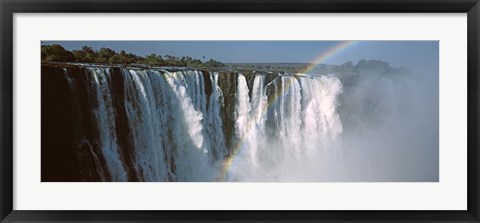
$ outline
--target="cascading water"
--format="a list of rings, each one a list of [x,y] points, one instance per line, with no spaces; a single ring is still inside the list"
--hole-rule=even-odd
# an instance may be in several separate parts
[[[342,132],[342,125],[336,110],[336,97],[342,92],[341,83],[336,77],[312,77],[278,76],[274,78],[269,83],[263,84],[264,76],[255,76],[252,92],[251,100],[249,101],[245,78],[239,74],[237,101],[236,126],[238,141],[238,155],[234,159],[227,175],[227,180],[240,181],[276,181],[307,180],[311,177],[305,174],[294,176],[287,176],[291,172],[285,169],[292,165],[302,166],[309,158],[313,154],[322,149],[332,149],[331,141]]]
[[[284,176],[282,172],[287,164],[307,160],[313,151],[329,149],[331,143],[342,131],[342,124],[337,113],[337,98],[343,89],[338,77],[258,74],[222,73],[193,70],[142,69],[134,68],[90,66],[86,65],[80,68],[65,68],[64,75],[70,91],[73,112],[71,116],[75,130],[74,144],[79,155],[76,162],[80,169],[82,180],[89,181],[289,181],[291,176]],[[89,108],[77,109],[79,100]],[[83,70],[79,75],[77,69]]]
[[[116,127],[115,122],[114,112],[112,104],[112,94],[107,83],[109,74],[108,69],[89,68],[88,70],[90,75],[86,75],[89,82],[89,88],[91,91],[92,97],[91,104],[93,112],[92,112],[97,122],[98,130],[98,142],[107,164],[107,169],[102,171],[102,180],[106,180],[107,173],[111,176],[113,181],[126,181],[126,173],[122,164],[121,158],[119,154],[119,149],[117,136],[115,132]]]

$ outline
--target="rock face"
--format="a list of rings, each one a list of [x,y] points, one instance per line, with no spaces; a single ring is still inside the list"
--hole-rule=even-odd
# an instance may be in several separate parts
[[[75,135],[71,132],[74,128],[73,108],[70,102],[71,98],[71,94],[64,70],[60,68],[47,66],[42,66],[41,89],[41,127],[42,137],[41,144],[42,150],[41,155],[42,163],[41,161],[42,181],[74,181],[80,178],[80,173],[78,172],[79,166],[75,149],[73,144]]]
[[[225,136],[229,136],[233,135],[235,120],[233,115],[235,112],[235,104],[237,88],[238,85],[236,75],[235,73],[225,73],[219,81],[219,85],[224,95],[224,103],[222,107],[221,113],[222,121],[224,125]],[[233,144],[231,136],[226,139],[226,144],[227,148],[231,148]],[[229,153],[230,155],[230,150]]]

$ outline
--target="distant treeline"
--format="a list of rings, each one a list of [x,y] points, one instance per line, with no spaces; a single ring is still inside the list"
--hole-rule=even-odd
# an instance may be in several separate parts
[[[276,73],[296,73],[301,72],[306,69],[309,65],[308,63],[229,63],[231,64],[226,64],[226,66],[232,69],[240,69],[260,71],[270,71]]]
[[[144,57],[123,51],[117,52],[109,48],[102,48],[99,50],[95,50],[91,47],[87,46],[83,46],[80,50],[76,50],[70,51],[57,44],[51,45],[41,45],[41,58],[42,62],[70,62],[91,63],[114,64],[123,64],[127,65],[132,64],[143,64],[151,66],[183,66],[199,68],[219,68],[224,67],[224,64],[218,61],[211,59],[205,62],[189,57],[177,57],[169,55],[162,56],[154,54],[151,54]]]

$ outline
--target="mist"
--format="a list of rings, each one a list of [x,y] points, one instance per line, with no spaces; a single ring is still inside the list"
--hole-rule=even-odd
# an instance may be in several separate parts
[[[317,71],[321,77],[327,77],[333,80],[337,79],[339,84],[338,89],[328,89],[330,95],[317,95],[324,103],[320,106],[333,107],[334,113],[318,111],[320,118],[326,120],[327,125],[334,123],[337,132],[331,135],[323,133],[317,134],[306,127],[315,120],[305,120],[309,115],[304,113],[301,131],[291,129],[286,132],[296,132],[292,135],[278,135],[259,142],[265,152],[263,156],[257,156],[256,164],[239,161],[230,170],[231,180],[236,181],[333,182],[435,182],[439,180],[439,78],[436,72],[424,73],[404,68],[392,68],[387,62],[371,60],[362,60],[355,64],[351,62],[338,66],[329,66]],[[293,117],[285,117],[282,122],[291,122]],[[325,128],[332,131],[332,125]]]
[[[345,166],[343,177],[334,180],[365,181],[438,181],[439,173],[439,95],[438,91],[439,81],[438,74],[419,73],[414,70],[390,68],[386,62],[372,61],[360,61],[353,70],[355,72],[338,72],[344,83],[344,93],[340,95],[338,111],[342,119],[344,131],[341,137],[341,159],[333,162],[343,162]]]

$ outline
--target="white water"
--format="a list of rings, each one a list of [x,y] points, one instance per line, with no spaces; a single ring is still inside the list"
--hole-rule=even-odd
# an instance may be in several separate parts
[[[342,91],[341,82],[335,77],[322,76],[318,78],[285,76],[276,76],[267,83],[267,77],[263,75],[254,76],[250,89],[246,77],[241,74],[236,74],[237,82],[235,93],[224,94],[219,81],[225,77],[217,73],[205,73],[191,70],[172,72],[157,70],[122,69],[123,83],[123,106],[127,119],[130,145],[135,148],[125,148],[129,157],[123,157],[116,131],[116,109],[111,99],[119,92],[112,92],[109,68],[88,68],[89,91],[94,97],[92,109],[98,130],[98,142],[106,162],[107,170],[114,181],[127,181],[126,158],[133,158],[133,167],[140,180],[149,181],[217,181],[223,172],[222,168],[227,167],[225,181],[269,181],[312,180],[308,174],[295,176],[289,169],[298,170],[303,162],[319,161],[311,156],[317,156],[319,151],[332,149],[332,143],[338,135],[342,133],[342,125],[337,112],[337,97]],[[232,135],[226,135],[222,116],[228,115],[232,117],[234,122]],[[234,114],[225,114],[226,98],[234,99]],[[224,166],[229,154],[234,156],[231,166]],[[226,142],[229,136],[232,142],[229,147]],[[207,80],[211,87],[207,93]],[[106,174],[102,173],[102,179],[106,181]]]
[[[236,113],[237,118],[236,133],[242,142],[239,148],[238,156],[229,170],[227,180],[238,181],[311,181],[320,177],[322,170],[304,171],[298,174],[304,167],[313,164],[318,161],[318,152],[325,149],[332,150],[332,142],[342,131],[342,125],[336,110],[336,96],[342,92],[340,81],[335,77],[303,78],[298,79],[291,76],[278,77],[263,87],[264,76],[256,76],[254,82],[251,103],[248,99],[248,88],[246,88],[245,78],[240,74],[238,85],[237,102],[238,106]],[[269,104],[267,88],[272,88],[271,92]]]
[[[74,124],[86,129],[75,130],[74,137],[78,144],[82,154],[91,153],[89,160],[96,165],[95,174],[105,181],[123,181],[132,180],[132,174],[136,174],[136,179],[143,181],[258,181],[268,182],[285,181],[301,182],[312,181],[435,181],[438,177],[438,115],[438,98],[435,91],[438,81],[413,76],[363,74],[355,84],[344,85],[336,76],[297,75],[293,76],[204,73],[200,71],[184,70],[174,72],[158,69],[139,69],[96,67],[86,67],[86,73],[79,77],[66,75],[68,85],[73,93],[85,88],[88,103],[95,130],[90,136],[83,135],[90,125]],[[117,75],[122,84],[114,86],[112,75]],[[71,103],[78,103],[81,97],[73,97]],[[235,85],[227,75],[235,75]],[[124,114],[125,118],[120,118],[119,113]]]
[[[203,87],[203,79],[197,71],[187,71],[183,73],[172,73],[149,70],[131,70],[123,69],[125,89],[125,105],[129,124],[129,128],[132,133],[137,167],[140,171],[140,179],[147,181],[168,181],[169,179],[177,181],[196,181],[213,180],[210,175],[212,159],[209,152],[211,148],[210,144],[219,145],[215,140],[218,136],[213,138],[213,143],[204,139],[209,135],[204,127],[210,123],[218,123],[218,115],[207,113],[206,107],[206,96]],[[208,121],[204,116],[212,118]],[[214,109],[217,104],[212,103]]]
[[[90,68],[91,75],[89,78],[89,86],[96,100],[96,103],[92,103],[93,111],[96,118],[99,134],[99,140],[102,151],[106,159],[108,169],[113,181],[126,181],[127,177],[119,153],[118,141],[115,129],[114,113],[112,103],[111,92],[107,82],[108,70],[97,68]],[[100,170],[103,180],[106,180],[106,173]]]

